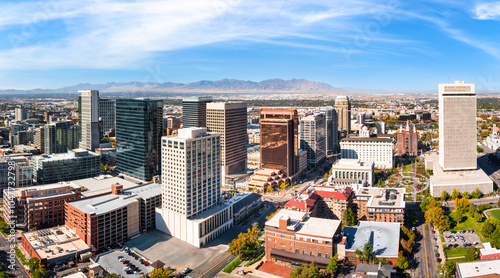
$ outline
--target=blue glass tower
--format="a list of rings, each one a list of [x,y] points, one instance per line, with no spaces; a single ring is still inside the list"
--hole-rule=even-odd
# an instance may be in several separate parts
[[[144,180],[151,180],[155,175],[159,175],[161,170],[160,164],[161,158],[161,152],[160,143],[162,134],[163,100],[137,99],[116,99],[116,144],[117,156],[116,158],[117,170],[122,173]]]

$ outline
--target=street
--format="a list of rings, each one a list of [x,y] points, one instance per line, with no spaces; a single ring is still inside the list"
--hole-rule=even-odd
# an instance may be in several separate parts
[[[7,259],[9,258],[10,254],[7,253],[10,251],[10,245],[11,243],[7,239],[0,235],[0,264],[4,272],[8,274],[10,277],[14,277],[29,278],[29,277],[25,271],[16,257],[15,262],[15,270],[13,270],[13,271],[8,268],[10,264],[8,260]]]
[[[433,239],[434,235],[433,235],[429,224],[425,224],[424,214],[419,209],[418,203],[414,202],[407,202],[407,208],[412,210],[416,212],[418,223],[416,227],[419,234],[415,243],[413,258],[412,270],[410,271],[411,277],[439,277],[435,272],[438,264],[434,255],[435,251],[434,250],[435,243]]]

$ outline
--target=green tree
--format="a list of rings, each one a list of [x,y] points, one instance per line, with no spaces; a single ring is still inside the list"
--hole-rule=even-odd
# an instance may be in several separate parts
[[[497,228],[491,235],[490,240],[491,245],[495,248],[500,249],[500,229]]]
[[[454,213],[453,218],[456,221],[454,222],[460,223],[462,221],[463,217],[463,216],[460,210],[456,210]]]
[[[49,277],[49,273],[48,270],[43,267],[39,267],[41,268],[37,268],[31,275],[32,278],[38,278]]]
[[[335,254],[331,259],[330,257],[329,263],[325,271],[331,275],[332,275],[336,272],[338,268],[338,264],[337,260],[338,254]]]
[[[497,207],[500,207],[500,198],[497,202]]]
[[[373,247],[371,241],[369,241],[364,245],[363,250],[363,254],[367,262],[372,262],[375,258],[374,252],[373,251]]]
[[[452,199],[456,199],[459,198],[460,194],[458,190],[455,188],[454,188],[452,192],[451,197]]]
[[[444,189],[441,193],[441,200],[443,201],[447,201],[449,197],[449,195]]]
[[[111,274],[105,274],[107,275],[103,278],[120,278],[120,276],[118,274],[114,273],[109,273]]]
[[[438,229],[438,230],[443,231],[447,230],[450,226],[450,222],[449,218],[445,213],[441,206],[440,205],[438,206],[434,206],[428,209],[425,213],[425,218],[426,222],[431,224]]]
[[[465,193],[467,192],[464,192],[464,197],[460,198],[456,198],[454,202],[455,206],[455,211],[459,211],[463,214],[467,212],[469,208],[470,204],[470,203],[469,199],[465,197]]]
[[[2,231],[4,233],[8,233],[9,227],[7,223],[2,219],[0,217],[0,231]]]
[[[447,277],[449,277],[455,273],[456,269],[456,262],[448,260],[445,263],[443,268],[446,273]]]
[[[242,258],[244,258],[251,254],[257,247],[258,243],[257,239],[259,230],[258,223],[254,223],[251,229],[247,229],[247,233],[240,233],[237,238],[229,243],[229,252],[234,256],[238,255]]]
[[[479,204],[477,208],[479,212],[482,212],[488,209],[492,208],[493,207],[489,204]]]
[[[152,272],[146,275],[145,274],[145,278],[169,278],[174,277],[174,273],[173,273],[172,269],[168,268],[164,269],[165,268],[159,268],[152,271]]]
[[[344,213],[342,218],[343,218],[344,227],[345,226],[349,226],[356,225],[358,221],[357,217],[353,212],[351,208],[348,208]]]
[[[405,270],[409,267],[409,261],[408,261],[406,256],[404,255],[402,251],[400,251],[395,265],[397,267],[404,271]]]
[[[466,192],[463,192],[462,196],[464,197],[462,198],[470,199],[471,198],[471,194],[467,191],[465,191]]]
[[[293,278],[318,278],[320,274],[319,268],[316,265],[314,261],[309,264],[305,264],[296,268],[291,272],[290,277]]]
[[[31,273],[35,273],[33,272],[40,267],[40,261],[37,257],[33,257],[28,260],[27,264],[29,268],[29,272]]]
[[[468,248],[468,249],[465,257],[466,261],[473,261],[477,259],[478,258],[477,249],[473,247],[472,247]]]

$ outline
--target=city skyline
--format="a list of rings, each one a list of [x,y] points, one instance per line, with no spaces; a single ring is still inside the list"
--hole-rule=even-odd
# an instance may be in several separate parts
[[[26,1],[5,1],[0,5],[3,15],[0,24],[0,32],[5,39],[0,44],[0,89],[58,88],[75,84],[137,81],[144,82],[189,82],[227,78],[258,81],[273,78],[291,79],[302,78],[327,83],[335,87],[383,91],[412,91],[433,90],[434,84],[447,80],[463,79],[477,84],[478,91],[500,92],[500,77],[497,73],[500,56],[499,39],[492,30],[498,27],[500,8],[498,3],[483,1],[420,1],[416,3],[365,1],[350,5],[339,1],[294,2],[290,3],[283,1],[245,3],[239,0],[221,1],[201,1],[194,3],[176,3],[149,1],[90,3],[81,1],[37,3]]]

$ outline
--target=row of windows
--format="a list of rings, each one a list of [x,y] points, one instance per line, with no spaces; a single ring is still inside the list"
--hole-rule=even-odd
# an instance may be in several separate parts
[[[310,252],[309,255],[311,256],[315,256],[315,253],[314,252]],[[305,249],[302,253],[302,254],[307,255],[308,253]],[[329,254],[325,254],[325,258],[330,258],[330,255]],[[297,250],[296,248],[295,253],[299,254],[300,252],[298,248]],[[318,257],[322,257],[322,254],[320,253],[317,254]]]

